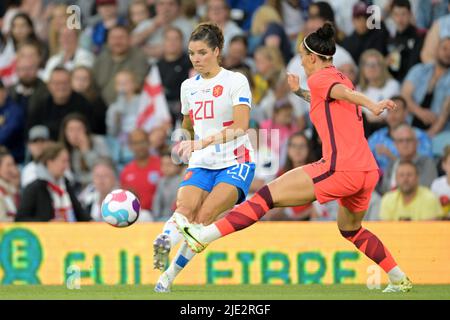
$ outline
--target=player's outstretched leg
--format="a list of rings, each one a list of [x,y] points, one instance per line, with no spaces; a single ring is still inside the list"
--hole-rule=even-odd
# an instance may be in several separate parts
[[[361,226],[361,222],[366,212],[352,212],[340,205],[338,216],[338,225],[342,236],[346,239],[351,242],[363,253],[369,258],[380,266],[388,275],[390,282],[389,286],[382,292],[406,292],[412,290],[412,283],[396,263],[390,252],[377,236],[368,230]]]
[[[286,173],[262,188],[253,196],[248,200],[242,203],[216,222],[207,226],[190,223],[187,218],[180,215],[174,218],[180,232],[185,238],[192,250],[198,253],[204,250],[208,244],[217,239],[250,226],[262,218],[266,212],[275,207],[294,206],[303,205],[311,202],[315,200],[314,189],[314,185],[311,178],[304,172],[302,168],[297,168]]]

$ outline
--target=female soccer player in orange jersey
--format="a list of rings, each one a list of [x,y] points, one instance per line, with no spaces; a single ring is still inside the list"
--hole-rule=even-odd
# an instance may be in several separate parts
[[[304,205],[317,199],[321,204],[335,199],[340,203],[337,223],[342,236],[353,243],[358,249],[375,262],[389,275],[390,283],[384,292],[404,292],[412,289],[412,284],[403,271],[399,268],[388,250],[376,236],[361,225],[363,219],[369,204],[370,198],[379,178],[378,167],[364,136],[361,107],[364,106],[377,116],[386,109],[396,108],[392,100],[384,100],[377,103],[355,90],[351,81],[333,66],[332,58],[336,50],[334,38],[335,32],[331,24],[327,23],[317,31],[305,37],[299,49],[303,66],[308,79],[309,91],[298,89],[295,93],[310,102],[310,117],[321,139],[323,158],[316,162],[291,170],[262,188],[250,199],[236,207],[224,217],[213,224],[207,226],[191,223],[184,216],[179,216],[175,219],[179,229],[193,250],[200,253],[211,242],[226,235],[245,228],[262,218],[266,212],[275,207],[287,207]],[[298,81],[297,76],[289,75],[288,80],[292,89]]]

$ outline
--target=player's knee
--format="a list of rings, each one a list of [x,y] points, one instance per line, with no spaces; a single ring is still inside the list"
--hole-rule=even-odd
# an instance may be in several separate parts
[[[180,213],[187,217],[190,221],[194,220],[196,211],[197,211],[195,207],[192,205],[187,204],[182,202],[183,201],[177,201],[176,206],[176,212]]]
[[[210,224],[214,221],[217,214],[215,209],[207,207],[202,207],[199,211],[197,216],[196,219],[196,223],[202,223],[206,225]]]

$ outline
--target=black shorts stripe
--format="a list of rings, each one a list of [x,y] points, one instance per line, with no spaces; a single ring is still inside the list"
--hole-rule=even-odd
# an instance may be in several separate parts
[[[329,177],[334,173],[336,168],[337,154],[337,149],[331,112],[330,103],[333,99],[330,96],[332,88],[336,85],[341,83],[339,82],[335,82],[329,88],[325,102],[325,113],[327,122],[327,126],[329,133],[332,150],[331,160],[330,167],[329,171],[325,172],[325,173],[313,178],[313,183],[317,183]]]

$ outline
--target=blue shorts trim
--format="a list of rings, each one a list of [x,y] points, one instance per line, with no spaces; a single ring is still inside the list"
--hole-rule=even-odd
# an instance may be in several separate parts
[[[255,163],[244,163],[222,169],[213,170],[202,168],[191,168],[186,170],[184,180],[180,183],[180,187],[187,186],[195,186],[209,192],[211,192],[216,185],[220,183],[226,183],[235,186],[238,190],[239,194],[237,204],[245,201],[247,195],[255,173]]]

